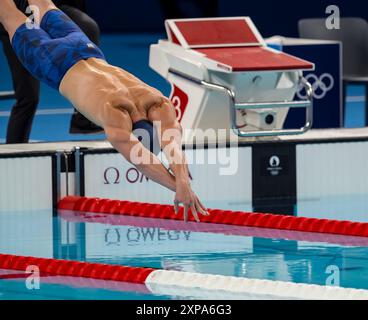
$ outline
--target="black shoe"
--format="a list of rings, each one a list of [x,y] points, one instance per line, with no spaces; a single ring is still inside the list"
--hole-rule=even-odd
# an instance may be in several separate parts
[[[72,116],[70,128],[69,133],[72,134],[95,134],[104,133],[104,130],[86,118],[80,113],[76,111]]]

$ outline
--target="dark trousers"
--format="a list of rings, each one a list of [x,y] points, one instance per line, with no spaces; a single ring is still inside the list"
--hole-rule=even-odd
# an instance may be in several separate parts
[[[3,29],[0,33],[5,55],[6,55],[12,76],[16,102],[12,109],[7,130],[6,143],[28,143],[34,116],[39,102],[40,90],[40,84],[21,64],[13,50],[7,34]],[[59,8],[66,13],[86,34],[93,42],[99,45],[99,39],[100,33],[99,28],[96,22],[86,14],[76,8],[67,5],[63,5]],[[80,113],[78,117],[81,121],[88,122]]]

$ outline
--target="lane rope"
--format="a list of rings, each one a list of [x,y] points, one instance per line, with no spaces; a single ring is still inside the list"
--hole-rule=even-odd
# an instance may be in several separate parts
[[[145,281],[148,276],[154,269],[150,268],[130,267],[115,265],[104,264],[83,262],[48,258],[41,258],[4,254],[0,254],[0,269],[8,269],[13,270],[26,271],[29,266],[37,266],[41,274],[47,274],[64,276],[68,276],[97,279],[103,280],[120,281],[136,283],[145,283]]]
[[[298,231],[318,233],[336,234],[353,236],[368,237],[368,223],[347,221],[289,216],[264,213],[255,213],[236,211],[209,209],[210,215],[201,217],[201,222],[208,223],[222,224],[251,227]],[[178,215],[174,214],[174,209],[172,205],[166,205],[126,201],[94,198],[68,196],[59,201],[58,208],[62,210],[123,215],[139,217],[178,220],[183,220],[183,207],[180,208]],[[195,222],[193,216],[189,214],[189,221]]]
[[[127,282],[145,284],[146,288],[153,294],[202,298],[207,298],[258,299],[332,299],[336,300],[361,299],[368,300],[368,290],[306,284],[278,281],[253,279],[216,275],[167,270],[159,270],[150,268],[132,267],[55,259],[20,256],[5,254],[0,254],[0,269],[26,271],[29,266],[37,266],[41,273],[52,275],[95,279],[109,281]]]

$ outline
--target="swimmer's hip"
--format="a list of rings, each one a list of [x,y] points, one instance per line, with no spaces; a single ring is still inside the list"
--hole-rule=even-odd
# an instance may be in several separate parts
[[[12,46],[19,59],[24,66],[34,77],[58,91],[64,75],[77,63],[82,60],[86,60],[90,58],[96,58],[105,60],[103,53],[64,13],[59,10],[51,10],[45,14],[41,23],[40,28],[29,29],[26,24],[21,25],[16,31],[12,40]]]

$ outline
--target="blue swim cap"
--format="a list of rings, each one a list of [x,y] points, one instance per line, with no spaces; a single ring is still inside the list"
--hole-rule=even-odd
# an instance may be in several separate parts
[[[157,133],[156,129],[154,127],[152,122],[147,120],[141,120],[134,123],[133,124],[133,133],[144,146],[154,154],[157,155],[161,151]]]

